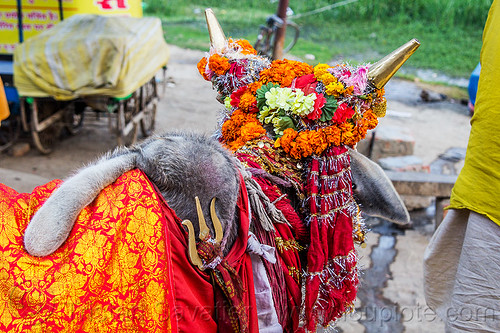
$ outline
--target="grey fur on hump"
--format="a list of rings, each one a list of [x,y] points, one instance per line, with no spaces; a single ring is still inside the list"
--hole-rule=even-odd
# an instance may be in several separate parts
[[[27,251],[34,256],[43,256],[53,253],[62,245],[68,236],[81,210],[93,201],[100,191],[113,182],[126,171],[136,168],[140,168],[157,187],[169,205],[181,219],[192,220],[197,236],[199,231],[198,219],[194,197],[199,196],[205,219],[209,227],[213,231],[209,210],[211,200],[215,197],[216,211],[224,230],[223,248],[226,253],[236,238],[238,230],[237,215],[235,209],[239,191],[238,161],[214,139],[199,134],[174,132],[159,136],[152,137],[139,144],[129,148],[121,147],[83,168],[65,181],[51,196],[33,217],[25,232],[24,240]]]

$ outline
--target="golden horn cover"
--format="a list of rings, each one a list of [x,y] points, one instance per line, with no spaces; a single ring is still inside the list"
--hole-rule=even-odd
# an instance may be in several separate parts
[[[223,31],[212,9],[208,7],[205,11],[205,15],[207,23],[211,44],[216,50],[222,50],[226,43],[226,39]]]
[[[420,42],[416,39],[412,39],[376,63],[370,66],[368,73],[368,78],[371,82],[376,88],[381,89],[391,78],[399,69],[403,64],[416,50],[420,46]]]

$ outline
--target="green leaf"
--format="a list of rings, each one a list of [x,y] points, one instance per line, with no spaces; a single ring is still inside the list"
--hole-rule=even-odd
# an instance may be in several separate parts
[[[295,124],[293,120],[294,119],[289,116],[282,116],[281,118],[280,116],[279,127],[279,131],[283,132],[285,129],[290,128],[296,130],[296,128]]]
[[[257,106],[260,111],[266,104],[266,100],[265,95],[271,88],[275,87],[279,87],[279,84],[274,84],[270,82],[267,84],[260,87],[256,92]]]
[[[322,109],[322,113],[320,119],[320,121],[325,122],[331,120],[338,106],[336,98],[334,96],[326,95],[325,98],[326,98],[326,102]]]

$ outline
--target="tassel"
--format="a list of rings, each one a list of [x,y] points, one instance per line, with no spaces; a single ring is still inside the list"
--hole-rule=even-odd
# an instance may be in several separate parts
[[[274,231],[273,223],[282,223],[289,224],[282,212],[276,208],[276,207],[269,199],[265,194],[260,185],[253,178],[249,178],[244,180],[245,182],[249,197],[251,208],[254,213],[258,218],[264,230],[269,231]]]

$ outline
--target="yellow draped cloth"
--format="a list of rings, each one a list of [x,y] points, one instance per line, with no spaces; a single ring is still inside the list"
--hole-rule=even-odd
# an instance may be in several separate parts
[[[35,188],[33,192],[20,194],[0,183],[0,332],[168,332],[177,331],[175,317],[171,315],[175,305],[172,284],[172,267],[166,221],[160,198],[146,176],[137,169],[124,174],[114,183],[103,190],[96,199],[81,212],[67,241],[52,255],[41,258],[30,256],[25,250],[23,244],[23,233],[32,216],[62,181],[56,180]]]
[[[481,67],[474,115],[471,120],[471,131],[464,166],[452,191],[450,208],[470,210],[486,216],[496,223],[500,225],[500,206],[499,202],[500,182],[500,43],[500,1],[495,0],[491,7],[483,34],[483,45],[480,57]]]

